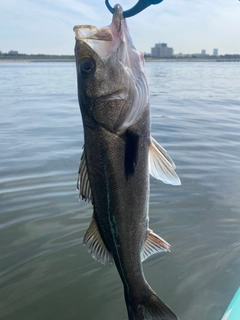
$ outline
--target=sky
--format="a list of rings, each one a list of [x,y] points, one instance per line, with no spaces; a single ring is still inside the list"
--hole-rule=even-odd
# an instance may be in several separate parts
[[[200,53],[203,48],[211,55],[216,47],[220,54],[240,54],[240,0],[164,0],[162,3],[150,6],[136,16],[126,19],[136,46],[143,52],[149,53],[156,43],[166,43],[174,49],[174,53]],[[0,0],[0,51],[5,52],[16,50],[20,53],[37,54],[73,55],[75,41],[73,26],[86,24],[101,27],[111,24],[112,15],[105,6],[105,0]],[[114,2],[110,0],[112,7],[117,3],[121,4],[124,10],[130,9],[138,1],[134,0],[121,0]]]

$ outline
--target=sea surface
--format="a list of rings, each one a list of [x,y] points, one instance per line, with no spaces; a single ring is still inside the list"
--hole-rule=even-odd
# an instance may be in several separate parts
[[[114,266],[104,266],[94,260],[82,244],[83,237],[91,219],[92,206],[84,201],[79,201],[76,186],[78,168],[83,144],[83,131],[77,96],[75,63],[0,63],[0,319],[6,320],[127,320],[127,315],[121,282]],[[152,128],[152,135],[168,152],[175,162],[183,185],[173,187],[151,178],[150,213],[150,227],[172,245],[171,252],[154,255],[143,263],[146,279],[159,296],[174,310],[181,320],[220,320],[229,302],[240,285],[240,63],[220,63],[148,62],[146,66],[150,89]]]

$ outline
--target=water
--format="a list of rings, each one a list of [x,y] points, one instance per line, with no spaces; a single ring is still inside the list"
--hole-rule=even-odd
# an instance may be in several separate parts
[[[71,319],[122,320],[127,319],[122,286],[114,266],[103,266],[92,259],[82,241],[92,213],[91,205],[78,201],[76,186],[77,173],[83,140],[83,133],[77,98],[75,67],[73,63],[0,63],[0,239],[0,308],[1,320],[62,320]],[[150,216],[151,228],[172,244],[171,253],[154,255],[144,263],[145,276],[155,291],[177,314],[181,320],[219,320],[240,283],[240,89],[240,63],[147,63],[146,67],[150,85],[152,121],[152,135],[167,149],[177,166],[177,171],[182,181],[182,187],[173,187],[151,179]]]

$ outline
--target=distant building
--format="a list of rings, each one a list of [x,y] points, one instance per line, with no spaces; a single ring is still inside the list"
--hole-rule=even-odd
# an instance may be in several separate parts
[[[151,54],[149,53],[144,53],[144,57],[151,57]]]
[[[10,50],[8,53],[8,55],[18,55],[18,51]]]
[[[206,55],[206,51],[207,50],[203,49],[202,48],[201,55]]]
[[[173,55],[176,57],[184,57],[184,54],[180,52],[180,53]]]
[[[156,43],[154,48],[151,48],[151,56],[155,57],[159,57],[163,58],[165,57],[169,57],[173,56],[174,52],[173,48],[169,48],[166,43],[158,43],[157,45]]]
[[[214,56],[218,56],[218,49],[213,49],[213,54]]]
[[[180,52],[181,53],[175,54],[174,55],[175,57],[180,58],[188,58],[192,56],[191,54],[184,54]]]
[[[0,54],[2,54],[2,51],[0,51]]]

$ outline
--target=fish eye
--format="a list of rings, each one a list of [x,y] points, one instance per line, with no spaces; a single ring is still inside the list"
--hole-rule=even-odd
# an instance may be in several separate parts
[[[92,59],[88,58],[84,58],[80,63],[80,69],[81,73],[85,75],[89,75],[91,72],[95,70],[95,63]]]

